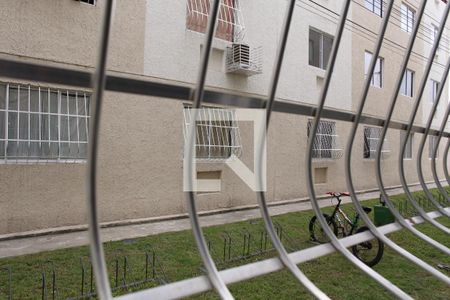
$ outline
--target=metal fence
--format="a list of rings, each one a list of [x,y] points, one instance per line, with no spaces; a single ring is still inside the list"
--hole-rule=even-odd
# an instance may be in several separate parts
[[[385,118],[377,118],[362,114],[380,50],[395,1],[388,1],[385,8],[376,43],[359,100],[357,112],[353,113],[324,108],[351,1],[344,0],[318,104],[313,106],[275,101],[275,96],[294,9],[298,9],[295,0],[286,1],[286,11],[268,95],[264,98],[249,97],[205,90],[207,68],[221,1],[215,0],[211,2],[203,52],[196,87],[192,88],[123,77],[106,75],[106,65],[114,0],[106,1],[97,67],[92,77],[89,73],[16,61],[0,60],[0,76],[64,84],[69,86],[93,88],[91,110],[88,185],[91,258],[95,275],[97,293],[101,299],[112,299],[100,235],[97,211],[97,149],[103,94],[105,90],[134,94],[156,96],[176,100],[192,100],[192,108],[200,108],[202,104],[217,104],[247,108],[265,108],[267,113],[266,127],[270,126],[271,111],[315,117],[310,125],[307,150],[305,155],[307,186],[313,208],[329,239],[329,243],[288,254],[282,244],[277,230],[270,217],[265,192],[257,192],[258,202],[268,235],[279,257],[219,271],[210,255],[208,244],[200,227],[196,206],[196,195],[192,192],[186,192],[191,224],[206,271],[206,275],[118,297],[117,299],[168,299],[184,297],[213,289],[224,299],[233,299],[227,284],[239,282],[282,269],[287,268],[312,295],[320,299],[329,299],[296,265],[337,251],[358,268],[393,294],[396,298],[407,299],[412,298],[391,282],[353,256],[348,247],[376,237],[402,256],[450,286],[450,278],[389,239],[386,234],[403,228],[444,253],[450,254],[449,248],[414,228],[414,224],[427,222],[448,234],[450,230],[433,219],[440,216],[448,217],[450,212],[446,207],[450,199],[448,193],[443,189],[436,172],[436,147],[430,161],[434,179],[443,198],[438,201],[425,184],[421,164],[424,146],[428,136],[437,136],[436,143],[440,143],[443,136],[447,140],[443,160],[443,166],[446,179],[450,184],[450,178],[447,166],[447,155],[450,144],[450,133],[444,131],[450,110],[448,105],[439,130],[429,129],[442,94],[450,67],[450,58],[446,65],[434,104],[425,127],[413,125],[437,49],[439,45],[450,7],[447,3],[414,101],[412,112],[407,123],[395,122],[391,120],[406,68],[416,39],[427,1],[423,0],[418,8],[415,21],[411,28],[410,36]],[[328,226],[320,210],[313,182],[312,165],[316,135],[322,118],[351,122],[352,129],[344,155],[347,187],[356,210],[370,230],[349,237],[338,239]],[[423,133],[417,160],[417,173],[427,198],[427,209],[431,205],[436,211],[426,213],[422,206],[425,201],[414,198],[406,183],[403,160],[407,139],[403,139],[398,160],[401,182],[409,204],[420,215],[406,220],[400,210],[391,200],[383,183],[381,165],[384,142],[388,129],[397,129],[405,131],[407,136],[412,132]],[[365,213],[355,192],[351,170],[351,158],[356,131],[361,124],[381,127],[375,155],[377,182],[382,195],[397,222],[377,228]],[[196,142],[192,127],[187,134],[187,140],[192,146]],[[188,168],[192,168],[192,155],[188,155]],[[262,171],[258,163],[255,167],[256,176]],[[258,162],[262,164],[261,153]]]

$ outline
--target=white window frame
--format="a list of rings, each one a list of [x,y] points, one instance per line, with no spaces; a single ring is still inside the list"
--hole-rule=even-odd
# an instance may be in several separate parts
[[[90,5],[95,6],[97,5],[97,0],[76,0],[79,1],[81,3]]]
[[[0,95],[1,101],[5,103],[0,105],[0,119],[3,124],[0,135],[0,164],[19,163],[43,163],[47,162],[82,163],[86,162],[87,156],[89,118],[89,108],[90,94],[83,91],[71,91],[46,87],[7,83],[0,83],[0,85],[5,87],[5,94]],[[67,120],[67,132],[61,132],[63,119]],[[62,111],[61,106],[64,102],[66,106]],[[21,117],[26,122],[21,124]],[[10,132],[14,132],[14,136],[10,136]],[[12,102],[17,107],[12,107]],[[57,126],[53,127],[55,121]]]
[[[400,93],[405,96],[410,97],[412,98],[414,95],[414,82],[415,72],[409,69],[406,69],[402,80],[401,86]]]
[[[384,60],[382,57],[378,57],[373,74],[373,75],[371,79],[371,85],[375,87],[382,88],[383,86],[383,78]],[[365,79],[368,75],[368,71],[373,54],[369,51],[365,51],[364,58],[364,62],[365,68],[364,73],[365,71]]]
[[[401,21],[400,19],[401,26],[400,26],[402,30],[408,33],[411,33],[414,26],[415,18],[415,10],[410,6],[403,2],[402,1],[400,14],[401,16]]]
[[[363,158],[371,160],[375,159],[379,143],[380,137],[382,132],[382,128],[378,127],[366,126],[364,128],[364,141],[363,154]],[[382,151],[382,158],[385,158],[390,152],[387,147],[387,139],[385,139],[383,144]]]
[[[383,0],[365,0],[365,7],[370,11],[380,17],[382,17],[383,13]]]
[[[429,143],[429,151],[428,158],[431,159],[432,159],[433,154],[434,150],[437,145],[437,142],[438,138],[439,137],[430,135],[429,137],[428,135]],[[436,157],[434,158],[438,159],[439,157],[439,148],[438,148],[436,153]]]
[[[431,30],[431,35],[432,43],[434,43],[438,34],[439,30],[438,26],[434,25],[435,24],[431,24],[432,29]]]
[[[234,109],[211,107],[202,107],[198,111],[195,147],[197,161],[206,162],[223,162],[233,156],[241,157],[242,153],[242,149],[239,126],[236,120],[236,113]],[[186,142],[188,130],[191,123],[191,105],[185,104],[183,109],[184,119],[184,137]]]
[[[413,156],[414,134],[415,133],[410,133],[405,147],[405,151],[403,155],[403,159],[406,160],[411,160]],[[400,143],[403,144],[406,137],[406,133],[405,131],[401,131],[400,134]]]
[[[324,37],[332,38],[330,39],[333,41],[330,46],[330,48],[328,52],[330,55],[331,51],[331,48],[334,41],[334,37],[331,35],[319,30],[312,27],[310,27],[308,33],[308,41],[309,45],[308,50],[309,51],[308,56],[308,64],[311,66],[326,70],[325,69],[327,68],[329,58],[328,56],[325,60],[324,53],[325,53],[324,48]],[[312,31],[320,35],[319,50],[319,65],[315,65],[313,62],[312,64],[310,58],[314,49],[311,45],[311,31]],[[325,61],[327,62],[325,65]]]
[[[439,87],[439,82],[435,80],[431,79],[430,80],[430,93],[431,91],[430,98],[430,102],[433,103],[437,100],[437,95]]]

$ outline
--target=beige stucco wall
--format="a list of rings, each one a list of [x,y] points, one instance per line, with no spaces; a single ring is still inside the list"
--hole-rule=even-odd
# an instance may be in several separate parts
[[[158,98],[106,92],[100,139],[99,209],[102,222],[186,213],[185,199],[182,191],[183,119],[181,102]],[[108,69],[120,72],[142,74],[143,78],[191,85],[195,81],[203,35],[185,30],[185,1],[141,0],[117,0]],[[92,71],[95,61],[102,6],[90,7],[71,0],[57,1],[46,0],[32,1],[20,0],[0,7],[0,21],[0,50],[3,57],[68,67]],[[0,165],[0,234],[71,225],[77,225],[86,223],[85,164],[54,163],[34,165]],[[308,118],[289,114],[274,113],[268,136],[268,202],[290,200],[307,196],[305,173],[305,156]],[[264,46],[264,73],[250,78],[224,74],[222,58],[226,43],[216,40],[207,83],[224,91],[232,90],[261,96],[267,93],[284,7],[277,5],[259,6],[259,0],[243,1],[249,43]],[[333,35],[336,24],[325,17],[323,13],[313,13],[298,8],[294,19],[279,88],[279,97],[287,100],[316,104],[320,89],[317,80],[324,76],[324,71],[308,65],[307,41],[309,25]],[[364,50],[373,48],[374,39],[364,39],[350,28],[346,29],[327,103],[330,107],[355,111],[364,76]],[[223,163],[198,164],[198,169],[204,171],[221,171],[222,189],[219,193],[206,193],[197,196],[198,208],[203,211],[256,204],[256,195]],[[373,115],[384,116],[402,54],[398,48],[386,44],[380,54],[385,58],[384,85],[382,89],[371,89],[365,112]],[[356,190],[376,188],[375,161],[363,159],[363,126],[361,126],[355,141],[352,162]],[[346,190],[343,158],[336,160],[313,161],[313,168],[327,168],[327,182],[316,186],[318,195],[330,190]],[[400,185],[397,168],[400,131],[390,130],[387,139],[392,153],[382,162],[385,185]],[[250,124],[240,124],[243,149],[243,161],[252,169],[253,136]],[[379,20],[365,11],[354,6],[351,14],[353,22],[363,23],[376,33]],[[412,100],[401,96],[395,114],[395,120],[407,120]],[[341,147],[345,150],[351,123],[337,122],[337,131]],[[405,161],[408,183],[418,182],[414,159]],[[393,27],[387,35],[402,45],[406,43],[407,35]],[[416,72],[416,81],[423,70],[423,61],[413,56],[411,66]],[[426,178],[431,180],[427,144],[423,161]],[[339,12],[342,1],[335,1],[329,9]],[[421,137],[417,133],[414,139],[414,154]],[[420,41],[416,51],[426,51]],[[417,122],[422,122],[423,115],[419,113]],[[39,82],[18,82],[24,84],[39,84]],[[322,4],[330,5],[329,1],[321,0]],[[6,77],[0,81],[14,82]],[[55,88],[69,87],[51,85]]]
[[[20,0],[9,3],[0,3],[0,40],[4,41],[0,45],[0,53],[11,54],[20,56],[37,58],[53,62],[61,62],[73,65],[93,67],[97,58],[97,50],[103,13],[104,1],[98,1],[97,7],[70,0],[55,1],[51,0]],[[142,74],[143,67],[145,10],[141,9],[145,4],[146,0],[122,0],[115,2],[114,19],[114,25],[111,32],[111,44],[109,50],[108,68],[114,70]]]

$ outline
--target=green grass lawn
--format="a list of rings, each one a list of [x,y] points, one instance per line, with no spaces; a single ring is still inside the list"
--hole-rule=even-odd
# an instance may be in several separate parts
[[[157,281],[151,281],[126,289],[119,289],[113,292],[117,295],[161,284],[161,279],[172,282],[203,274],[202,266],[191,231],[181,231],[104,244],[112,286],[139,281],[145,278],[145,265],[148,260],[147,278],[152,279],[154,270]],[[13,299],[40,299],[42,295],[42,277],[45,272],[49,300],[52,290],[52,269],[56,274],[56,288],[58,299],[74,298],[81,295],[82,281],[81,261],[85,267],[84,293],[90,289],[90,281],[89,250],[87,246],[4,259],[0,259],[0,299],[6,299],[7,285],[7,272],[3,269],[11,266],[13,283]],[[264,239],[263,225],[260,219],[204,228],[204,231],[211,248],[211,252],[220,269],[223,269],[275,256],[270,243]],[[299,265],[309,278],[333,299],[392,299],[391,295],[338,254],[333,254]],[[450,299],[450,288],[385,246],[385,252],[381,261],[374,269],[416,299]],[[311,297],[289,272],[285,270],[229,286],[236,299],[299,299]],[[309,241],[308,224],[313,214],[312,210],[285,214],[272,218],[277,225],[284,245],[291,251],[315,246]],[[450,265],[450,258],[404,230],[388,235],[395,242],[433,266],[441,263]],[[420,224],[416,228],[450,248],[449,236],[428,224]],[[410,207],[405,208],[404,195],[392,197],[404,215],[414,215]],[[212,299],[219,298],[213,291],[191,298]],[[352,204],[347,204],[342,208],[353,217],[354,211]],[[450,219],[442,217],[437,220],[450,228]],[[363,201],[365,206],[373,206],[379,202],[376,200]],[[153,271],[152,250],[156,253],[155,267]],[[244,244],[244,235],[250,238],[250,243]],[[126,276],[124,274],[124,264],[125,256],[127,261]],[[231,245],[223,243],[225,238],[231,241]],[[422,202],[428,210],[432,208]],[[241,259],[237,259],[243,255],[248,257]],[[449,276],[450,272],[441,270]],[[417,198],[422,194],[416,193]],[[330,211],[331,207],[323,210]]]

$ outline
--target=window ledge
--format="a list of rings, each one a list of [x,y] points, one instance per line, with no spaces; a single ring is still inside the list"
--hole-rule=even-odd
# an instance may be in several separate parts
[[[86,164],[88,160],[84,159],[5,159],[0,159],[0,165],[38,165],[59,164]]]
[[[195,31],[187,29],[186,30],[186,35],[189,39],[193,39],[198,41],[198,42],[203,48],[205,41],[205,35],[206,34]],[[227,47],[227,46],[231,44],[231,42],[223,40],[218,38],[214,38],[212,44],[212,48],[215,49],[225,51]]]
[[[334,164],[335,164],[338,159],[322,158],[313,158],[312,160],[312,164],[316,165],[320,165],[322,164],[326,165],[331,163]]]
[[[324,78],[326,73],[326,70],[318,67],[314,66],[308,64],[308,65],[310,68],[313,74],[317,77]]]
[[[376,159],[374,158],[363,158],[363,162],[374,163],[376,162]],[[386,160],[387,159],[382,158],[381,159],[380,161],[382,162]]]

